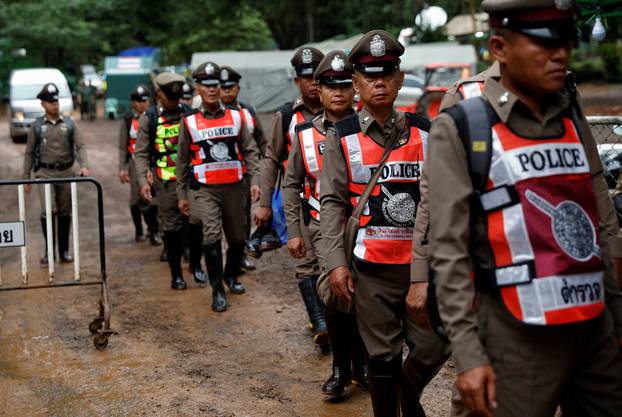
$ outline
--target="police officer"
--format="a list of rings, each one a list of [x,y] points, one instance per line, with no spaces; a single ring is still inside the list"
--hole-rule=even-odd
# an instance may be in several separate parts
[[[323,58],[313,75],[320,85],[320,95],[324,111],[309,122],[302,123],[297,126],[288,160],[288,166],[283,185],[283,201],[288,233],[288,248],[294,258],[303,258],[308,250],[315,254],[321,270],[324,264],[324,255],[321,245],[320,222],[320,206],[319,195],[323,153],[328,129],[334,129],[334,123],[353,114],[352,106],[354,95],[352,84],[353,67],[343,51],[332,51]],[[322,389],[324,393],[333,398],[343,397],[347,392],[346,388],[354,381],[364,388],[368,387],[365,366],[366,352],[359,335],[354,316],[337,311],[326,311],[327,328],[333,355],[332,374],[323,385]],[[317,302],[317,310],[321,309],[315,287],[311,286],[303,288],[304,302],[312,315]]]
[[[605,188],[597,149],[584,120],[572,91],[563,91],[572,44],[577,35],[575,2],[558,0],[485,0],[482,7],[489,13],[492,32],[488,47],[500,65],[500,79],[486,78],[482,97],[464,101],[438,116],[431,130],[428,163],[430,222],[430,262],[435,276],[440,314],[450,339],[458,373],[457,385],[468,408],[485,416],[554,416],[558,404],[568,416],[616,416],[622,408],[622,363],[619,352],[622,332],[622,297],[612,274],[605,227],[608,208],[602,204]]]
[[[90,172],[85,143],[79,129],[75,125],[71,117],[60,114],[58,87],[52,83],[46,83],[37,96],[45,112],[44,116],[37,118],[29,130],[25,154],[23,174],[24,179],[30,178],[32,172],[37,179],[60,178],[74,177],[75,173],[72,168],[77,158],[80,166],[79,176],[89,176]],[[69,235],[71,224],[71,192],[69,183],[52,184],[52,211],[57,220],[58,239],[58,254],[61,262],[67,263],[74,261],[69,252]],[[40,186],[39,191],[42,211],[41,216],[42,229],[46,246],[46,250],[40,261],[41,265],[48,265],[46,234],[47,230],[44,187]],[[24,188],[28,193],[32,187],[25,184]],[[52,230],[56,229],[53,224]]]
[[[119,179],[122,184],[130,183],[130,209],[135,229],[135,241],[140,242],[146,240],[143,231],[142,216],[148,227],[150,241],[152,245],[162,245],[158,230],[157,206],[146,202],[140,195],[140,187],[136,172],[135,157],[135,150],[139,127],[139,116],[148,109],[150,97],[149,89],[143,85],[137,85],[130,95],[131,109],[122,120],[119,133]]]
[[[184,78],[174,73],[162,72],[156,78],[156,93],[159,105],[151,107],[139,117],[139,131],[136,146],[136,165],[142,196],[148,203],[152,201],[151,187],[153,186],[164,233],[164,241],[171,273],[171,288],[178,290],[186,289],[187,285],[183,277],[181,263],[183,252],[183,243],[182,232],[184,217],[179,210],[176,189],[176,163],[180,121],[189,107],[179,104]],[[191,229],[189,234],[190,264],[195,282],[204,284],[208,281],[200,265],[202,237],[200,220],[191,216],[189,220]],[[149,183],[148,174],[153,164],[153,184]]]
[[[353,301],[360,332],[369,354],[369,372],[372,404],[375,416],[399,416],[400,395],[402,414],[406,416],[424,416],[418,400],[423,387],[438,370],[424,359],[445,348],[441,340],[430,331],[418,328],[406,313],[405,299],[410,285],[411,244],[415,211],[419,198],[419,180],[421,165],[425,158],[428,121],[417,116],[395,111],[393,105],[403,81],[403,75],[398,66],[404,49],[394,37],[382,30],[374,30],[364,35],[351,51],[349,57],[355,68],[354,85],[364,105],[357,118],[345,120],[336,124],[335,134],[328,134],[321,179],[321,230],[326,256],[326,269],[330,274],[331,287],[334,294],[348,302]],[[386,151],[389,157],[378,182],[374,187],[361,218],[351,266],[344,248],[344,226]],[[410,354],[402,365],[402,342],[404,338],[410,349]]]
[[[193,103],[194,93],[195,90],[193,86],[190,82],[186,81],[183,85],[182,88],[182,92],[181,96],[180,103],[185,105],[189,107],[192,107]]]
[[[219,66],[212,62],[207,62],[198,66],[192,74],[202,101],[200,109],[189,113],[183,120],[177,157],[177,190],[180,210],[185,214],[199,217],[203,224],[203,246],[212,292],[212,310],[219,312],[226,310],[227,303],[223,285],[223,279],[233,294],[245,293],[245,287],[237,281],[244,249],[245,233],[244,220],[246,200],[242,181],[246,172],[250,177],[250,191],[253,201],[258,200],[260,192],[259,183],[259,151],[247,128],[239,110],[224,106],[220,100]],[[223,258],[221,244],[223,227],[228,244],[226,264],[223,271]]]
[[[222,66],[220,73],[220,82],[221,100],[225,105],[237,108],[240,112],[252,137],[254,138],[263,158],[267,144],[267,140],[255,110],[251,105],[238,101],[238,97],[240,90],[239,82],[242,77],[239,73],[229,66]],[[250,238],[251,218],[250,183],[247,175],[245,175],[244,185],[247,196],[246,236]],[[245,255],[242,264],[242,269],[247,270],[254,270],[255,267],[252,261]]]

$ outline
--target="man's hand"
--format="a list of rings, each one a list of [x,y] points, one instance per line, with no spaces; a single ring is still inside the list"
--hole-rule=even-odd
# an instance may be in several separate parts
[[[190,215],[189,203],[188,200],[179,200],[178,203],[178,207],[181,213],[185,216],[189,217]]]
[[[348,303],[352,303],[352,296],[354,293],[354,286],[351,274],[349,268],[345,267],[338,267],[333,269],[330,273],[329,277],[331,289],[334,295]]]
[[[140,190],[141,197],[146,201],[150,203],[152,202],[151,186],[148,184],[146,184],[142,186]]]
[[[129,171],[127,170],[120,170],[118,175],[120,180],[121,184],[124,184],[129,183]]]
[[[79,170],[79,176],[83,177],[87,177],[90,176],[91,173],[89,169],[85,167],[84,167]]]
[[[424,328],[431,328],[431,326],[428,318],[426,305],[427,301],[428,282],[415,282],[410,285],[406,300],[407,311],[416,324]]]
[[[263,207],[259,206],[261,207],[256,208],[254,215],[255,219],[255,222],[257,226],[268,226],[271,218],[272,216],[272,211],[271,207]]]
[[[306,248],[305,243],[303,237],[295,237],[288,240],[287,247],[291,255],[295,258],[303,258],[306,254]]]
[[[148,185],[151,186],[153,185],[154,180],[153,173],[151,171],[147,171],[146,177]]]
[[[251,200],[253,203],[258,202],[261,196],[261,190],[259,186],[257,185],[252,185],[250,189],[251,199]]]
[[[31,185],[29,184],[24,184],[24,190],[27,194],[28,193],[31,191]]]
[[[492,417],[494,410],[497,406],[496,400],[495,375],[491,365],[484,365],[459,374],[457,380],[457,385],[465,405],[473,412],[477,415],[481,415],[487,417]]]

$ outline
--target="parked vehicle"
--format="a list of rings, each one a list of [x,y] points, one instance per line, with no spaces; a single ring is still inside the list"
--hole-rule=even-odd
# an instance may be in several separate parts
[[[423,79],[412,74],[406,74],[405,76],[403,85],[398,94],[395,104],[398,109],[406,111],[413,111],[415,104],[423,94],[425,88]]]

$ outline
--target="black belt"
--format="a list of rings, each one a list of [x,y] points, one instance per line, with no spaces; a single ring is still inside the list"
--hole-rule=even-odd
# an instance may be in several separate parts
[[[73,160],[72,162],[62,163],[57,163],[49,164],[41,162],[39,165],[40,169],[41,168],[60,171],[68,169],[72,167],[74,163]]]

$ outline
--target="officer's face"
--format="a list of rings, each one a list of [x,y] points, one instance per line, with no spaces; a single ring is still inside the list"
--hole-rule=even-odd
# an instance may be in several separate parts
[[[54,117],[58,117],[60,110],[59,102],[58,100],[56,101],[51,101],[53,102],[45,101],[41,101],[42,106],[44,109],[47,115]]]
[[[179,98],[175,99],[172,99],[166,96],[162,90],[158,90],[157,92],[157,96],[160,103],[164,109],[171,110],[175,109],[178,106],[179,102]]]
[[[198,83],[197,87],[197,91],[201,98],[203,103],[208,106],[214,106],[220,102],[220,89],[219,85],[206,86]]]
[[[320,84],[320,97],[323,107],[329,112],[336,114],[345,114],[351,110],[354,97],[354,90],[351,84],[349,85],[334,85]]]
[[[236,102],[240,89],[241,88],[237,85],[234,86],[225,88],[226,87],[221,87],[220,90],[220,94],[222,102],[226,104],[233,104]]]
[[[311,76],[298,76],[295,80],[296,84],[298,87],[302,96],[303,97],[309,100],[319,100],[319,85],[315,79]]]
[[[404,73],[397,70],[391,73],[385,74],[373,75],[367,74],[357,71],[353,77],[353,84],[355,89],[358,93],[363,104],[369,107],[381,108],[392,107],[402,86],[404,77]]]
[[[556,41],[547,40],[533,37],[517,32],[507,32],[497,35],[491,36],[489,43],[491,54],[502,64],[502,80],[506,86],[511,87],[519,93],[527,94],[531,96],[540,97],[558,92],[563,88],[573,44],[571,39]]]
[[[149,106],[149,100],[139,101],[135,101],[134,99],[131,103],[133,109],[136,113],[141,114],[147,110]]]

